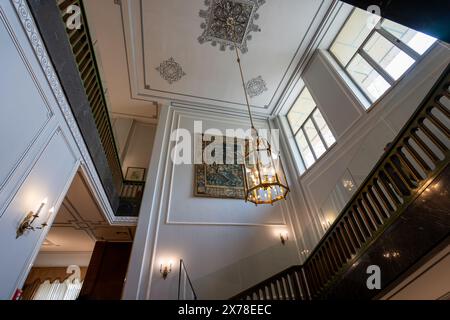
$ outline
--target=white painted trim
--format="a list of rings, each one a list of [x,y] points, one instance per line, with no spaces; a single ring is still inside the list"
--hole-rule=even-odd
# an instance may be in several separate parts
[[[29,256],[21,272],[15,285],[16,288],[22,288],[25,281],[40,250],[41,246],[47,235],[55,218],[58,213],[60,208],[77,172],[80,165],[80,162],[75,155],[62,130],[58,127],[52,136],[49,140],[46,146],[48,146],[53,139],[57,134],[61,134],[63,139],[64,139],[69,150],[72,154],[75,162],[73,167],[69,175],[69,179],[64,186],[56,201],[54,206],[55,210],[53,215],[48,218],[48,226],[42,230],[32,252]]]
[[[62,113],[74,139],[82,156],[81,162],[84,166],[86,170],[86,176],[91,185],[93,192],[97,198],[100,206],[105,214],[107,221],[111,224],[120,225],[124,225],[137,222],[135,217],[117,217],[114,213],[105,192],[82,136],[72,112],[64,94],[62,87],[51,63],[47,52],[28,6],[24,0],[10,0],[23,26],[25,32],[35,53],[43,72],[47,79]]]
[[[319,47],[324,37],[338,14],[340,15],[343,5],[340,1],[333,0],[318,28],[312,37],[309,45],[301,60],[299,62],[294,73],[282,92],[270,116],[277,116],[286,113],[291,107],[297,98],[303,86],[303,81],[302,76],[304,72],[308,67],[313,58],[316,51]]]
[[[171,107],[162,108],[160,115],[156,132],[155,141],[161,141],[160,145],[155,143],[151,158],[150,164],[147,176],[143,199],[139,215],[139,219],[136,232],[125,283],[122,298],[128,300],[145,299],[150,286],[149,282],[153,273],[153,265],[155,257],[155,250],[158,233],[158,228],[160,217],[157,213],[159,204],[157,203],[156,190],[162,190],[160,186],[164,178],[162,174],[162,168],[164,155],[168,149],[168,137],[166,133],[171,116]]]
[[[52,109],[48,100],[45,95],[29,62],[26,57],[22,48],[15,34],[11,25],[8,20],[6,15],[0,6],[0,21],[2,21],[4,25],[6,30],[10,37],[12,42],[16,48],[17,52],[23,63],[43,102],[47,110],[47,118],[43,122],[41,126],[35,133],[31,140],[23,151],[16,160],[14,165],[3,181],[0,181],[0,194],[8,183],[17,169],[23,161],[26,156],[35,143],[43,134],[46,128],[54,116]],[[6,206],[3,206],[0,211],[0,217],[2,216]]]
[[[163,102],[168,100],[172,102],[183,103],[192,103],[203,110],[216,110],[220,112],[228,112],[232,110],[237,113],[245,111],[241,103],[237,102],[228,102],[216,101],[210,98],[202,97],[191,97],[187,98],[181,94],[173,93],[156,93],[151,90],[144,87],[145,75],[145,71],[143,67],[145,57],[142,49],[144,44],[144,36],[142,33],[142,14],[139,1],[122,0],[121,7],[123,31],[125,39],[128,67],[130,80],[131,94],[133,99]],[[338,5],[340,1],[334,0],[321,0],[315,11],[314,16],[307,27],[307,30],[303,36],[284,75],[281,79],[279,84],[274,92],[270,105],[265,105],[251,106],[255,114],[260,114],[267,119],[276,114],[274,111],[285,93],[285,89],[293,79],[301,73],[298,66],[309,59],[304,57],[308,55],[316,49],[309,44],[312,42],[317,41],[322,34],[328,24],[321,21],[328,22],[330,15]],[[321,33],[316,30],[321,27]]]
[[[169,225],[191,225],[234,226],[261,226],[268,227],[279,226],[283,227],[286,226],[286,221],[284,217],[282,222],[276,223],[265,223],[261,224],[257,223],[234,223],[202,222],[191,222],[172,220],[170,214],[171,210],[174,181],[174,176],[176,164],[170,159],[170,153],[167,153],[166,158],[166,165],[164,175],[168,180],[168,189],[167,196],[162,191],[160,202],[165,204],[166,208],[164,211],[166,216],[165,223]],[[174,106],[174,121],[172,124],[171,132],[180,128],[181,119],[187,119],[198,120],[198,113],[184,109],[179,109]],[[203,111],[202,114],[202,120],[207,120],[224,123],[228,122],[216,114],[211,114],[207,117]],[[227,123],[233,124],[239,123],[245,126],[249,126],[248,120],[239,119],[241,120],[231,120]],[[268,122],[262,122],[259,124],[267,126]],[[165,191],[165,181],[161,190]],[[282,202],[282,210],[286,210],[283,205],[285,204]],[[166,196],[168,201],[164,201]],[[170,168],[168,167],[171,162]]]

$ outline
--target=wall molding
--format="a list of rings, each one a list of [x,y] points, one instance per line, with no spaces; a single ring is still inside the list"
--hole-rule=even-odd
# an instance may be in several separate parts
[[[315,201],[311,191],[311,187],[314,182],[320,178],[320,173],[330,170],[334,164],[354,148],[358,145],[362,145],[374,129],[379,125],[380,121],[385,122],[390,129],[393,126],[388,121],[390,115],[409,98],[414,95],[417,89],[423,86],[428,81],[430,76],[436,74],[438,77],[450,59],[446,61],[438,60],[438,57],[441,52],[441,47],[435,47],[421,62],[414,67],[398,85],[392,88],[391,92],[372,109],[369,111],[361,114],[343,133],[337,143],[324,158],[320,161],[300,178],[305,184],[308,197],[311,201],[316,214],[321,215],[320,210],[320,204]],[[351,89],[342,85],[343,81],[321,51],[318,55],[326,67],[340,87],[347,95]],[[443,61],[429,71],[427,68],[436,60]],[[408,93],[399,97],[400,93],[404,91],[407,86],[411,86]],[[426,73],[427,76],[417,77],[422,73]],[[418,81],[412,81],[417,78],[421,79]],[[357,98],[352,97],[352,101]],[[393,99],[396,99],[393,104]]]
[[[72,154],[74,162],[74,164],[69,174],[69,178],[66,182],[61,192],[58,196],[54,205],[55,211],[53,215],[48,218],[48,225],[51,226],[71,185],[74,177],[80,165],[80,161],[78,160],[76,155],[62,129],[59,126],[48,141],[46,145],[43,149],[41,155],[42,155],[44,151],[57,135],[61,135],[64,142],[67,147]],[[39,235],[38,240],[29,256],[28,255],[27,261],[24,265],[16,283],[15,287],[19,288],[25,281],[40,250],[42,244],[50,228],[45,228]],[[36,161],[32,167],[35,165]]]
[[[16,160],[14,165],[4,179],[0,183],[0,193],[1,193],[23,161],[34,145],[37,140],[42,137],[45,130],[54,116],[52,109],[48,100],[42,89],[32,68],[14,32],[14,28],[12,27],[3,10],[0,6],[0,20],[4,25],[17,51],[19,56],[23,63],[47,110],[46,118],[30,140],[25,148]],[[2,216],[6,207],[2,206],[0,213],[0,217]],[[17,192],[18,187],[17,184],[12,193]]]
[[[149,87],[145,59],[148,55],[145,51],[145,41],[142,10],[143,5],[141,0],[135,3],[129,0],[123,0],[121,4],[121,16],[127,53],[127,57],[132,97],[134,99],[153,101],[158,100],[184,103],[188,101],[197,105],[205,110],[212,109],[226,112],[232,109],[238,112],[246,105],[238,102],[217,100],[211,98],[195,96],[186,94],[153,89]],[[317,17],[322,15],[323,11],[328,10],[328,3],[331,2],[334,7],[338,1],[336,0],[329,1],[321,0],[315,11],[313,18],[307,27],[307,31],[302,36],[298,46],[296,48],[292,58],[288,62],[287,67],[275,89],[269,103],[261,105],[251,105],[256,114],[258,111],[267,118],[274,115],[274,111],[278,104],[278,102],[283,95],[284,90],[298,70],[298,64],[303,61],[306,53],[300,52],[304,46],[308,50],[308,42],[311,36],[314,38],[315,31],[313,27],[317,24]]]
[[[136,223],[136,217],[116,217],[114,213],[104,190],[97,172],[84,141],[73,114],[64,94],[63,90],[53,67],[51,63],[44,45],[31,13],[25,0],[10,0],[22,24],[24,30],[28,38],[43,71],[66,122],[75,141],[82,158],[81,162],[85,167],[86,175],[89,180],[98,201],[109,223],[113,224]]]
[[[176,164],[170,159],[170,152],[167,152],[165,159],[166,166],[165,166],[163,174],[165,178],[162,190],[164,191],[166,182],[167,182],[168,191],[166,196],[165,192],[161,192],[160,202],[165,208],[165,223],[169,225],[190,225],[241,226],[285,227],[286,225],[286,220],[284,216],[286,209],[285,204],[281,203],[280,207],[282,211],[282,221],[275,223],[252,223],[230,222],[221,222],[213,221],[209,222],[205,221],[182,221],[172,218],[172,199],[174,194],[173,190]],[[217,121],[217,122],[234,124],[239,123],[245,126],[249,126],[248,121],[243,119],[230,121],[231,120],[225,120],[221,117],[213,114],[202,112],[200,118],[198,113],[184,109],[180,110],[173,106],[173,116],[170,131],[166,133],[170,136],[171,132],[180,128],[181,121],[184,119]],[[267,122],[261,122],[258,124],[267,126]],[[170,142],[169,150],[174,144],[174,142]]]
[[[284,88],[271,114],[272,117],[280,115],[283,111],[287,111],[294,102],[301,90],[303,86],[302,84],[303,80],[302,76],[304,72],[308,67],[322,41],[322,40],[342,8],[343,4],[336,0],[333,1],[328,9],[314,34],[312,36],[309,44],[305,52],[297,65],[295,70],[291,77]],[[295,93],[294,91],[299,91]]]

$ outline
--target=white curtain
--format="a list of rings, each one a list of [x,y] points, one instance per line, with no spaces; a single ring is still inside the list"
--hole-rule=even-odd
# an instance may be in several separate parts
[[[76,300],[81,290],[83,282],[78,279],[72,280],[74,281],[67,280],[61,283],[57,280],[52,283],[48,280],[41,284],[34,295],[32,299],[35,300]]]

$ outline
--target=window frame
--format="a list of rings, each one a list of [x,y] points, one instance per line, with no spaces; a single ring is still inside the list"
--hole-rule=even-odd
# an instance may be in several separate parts
[[[363,107],[367,113],[394,88],[428,53],[439,43],[438,38],[423,54],[419,54],[402,41],[381,26],[384,20],[390,20],[385,18],[381,17],[377,25],[380,25],[378,30],[375,26],[349,60],[345,66],[341,62],[336,56],[331,49],[336,42],[339,36],[356,10],[358,9],[355,7],[348,16],[331,43],[327,50],[332,57],[345,74],[369,103],[371,105],[367,108]],[[365,46],[375,33],[378,33],[391,43],[410,57],[416,61],[396,80],[384,70],[384,68],[364,51]],[[360,84],[355,81],[348,71],[347,68],[358,54],[377,72],[383,77],[385,81],[389,83],[390,87],[377,99],[373,101],[361,87]],[[406,27],[414,31],[421,32],[408,27]],[[353,89],[349,88],[352,91],[353,93]]]
[[[305,90],[309,90],[306,85],[304,85],[294,102],[286,114],[286,119],[290,130],[294,139],[294,143],[300,156],[304,169],[304,171],[301,175],[305,174],[307,172],[319,162],[332,148],[337,142],[335,135],[331,129],[328,123],[317,105],[316,101],[313,99],[315,106],[308,116],[296,131],[294,131],[288,116],[294,107],[296,103],[304,91]],[[317,132],[322,143],[325,148],[325,152],[321,155],[317,156],[311,143],[310,139],[304,129],[306,123],[311,120]],[[301,130],[305,137],[314,159],[314,163],[308,167],[305,162],[304,157],[297,142],[296,136]],[[325,122],[328,128],[333,135],[335,142],[329,146],[328,145],[319,127],[314,118],[314,112],[319,111]]]

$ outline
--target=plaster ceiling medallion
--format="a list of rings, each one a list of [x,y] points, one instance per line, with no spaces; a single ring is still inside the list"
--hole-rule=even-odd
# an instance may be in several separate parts
[[[250,98],[253,98],[260,95],[266,91],[268,90],[266,84],[261,75],[257,77],[248,81],[246,85],[248,94]]]
[[[200,10],[199,15],[206,20],[201,24],[201,28],[205,30],[198,40],[201,44],[209,41],[214,46],[220,45],[220,50],[225,51],[227,46],[232,50],[234,49],[234,40],[236,40],[236,46],[244,53],[248,52],[247,41],[252,39],[251,32],[258,32],[262,30],[253,22],[259,18],[257,11],[261,5],[265,4],[265,0],[205,0],[205,5],[209,7],[207,10]],[[234,31],[227,22],[231,19],[234,21]]]
[[[182,70],[182,69],[181,65],[174,60],[173,57],[172,57],[167,60],[164,61],[155,69],[160,72],[161,77],[166,80],[170,84],[179,80],[184,76],[187,74]]]

